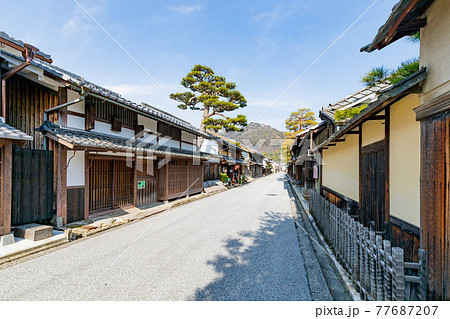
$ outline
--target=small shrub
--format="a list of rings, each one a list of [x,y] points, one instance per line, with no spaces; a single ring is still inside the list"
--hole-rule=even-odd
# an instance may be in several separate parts
[[[227,183],[228,181],[228,175],[224,173],[220,173],[220,181],[223,183]]]

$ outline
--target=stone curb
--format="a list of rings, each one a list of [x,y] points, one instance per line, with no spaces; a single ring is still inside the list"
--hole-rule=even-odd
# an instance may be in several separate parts
[[[309,210],[309,206],[303,196],[303,195],[299,194],[297,189],[292,184],[292,182],[289,178],[289,183],[295,197],[297,201],[304,211],[308,218],[310,223],[314,229],[315,233],[319,240],[321,245],[326,251],[328,255],[332,260],[335,265],[334,266],[338,271],[350,294],[350,297],[355,301],[361,301],[360,296],[355,287],[352,281],[341,267],[337,267],[336,265],[340,265],[336,258],[334,254],[326,242],[315,221]]]
[[[70,241],[68,240],[67,235],[63,238],[50,242],[48,242],[38,246],[11,253],[7,255],[0,258],[0,265],[2,265],[28,256],[34,254],[38,253],[45,250],[50,249],[67,243]]]

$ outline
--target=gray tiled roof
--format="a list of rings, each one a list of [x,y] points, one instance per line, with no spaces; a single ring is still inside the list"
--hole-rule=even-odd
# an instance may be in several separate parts
[[[82,77],[76,74],[44,61],[31,60],[31,64],[69,83],[78,87],[84,86],[88,90],[94,93],[110,99],[142,112],[180,127],[192,133],[199,135],[208,136],[201,132],[198,128],[193,126],[188,122],[150,105],[146,103],[138,104],[122,97],[121,95],[91,82],[87,81]],[[21,61],[25,61],[23,57],[14,55],[8,52],[1,50],[1,53],[19,60]],[[12,39],[18,43],[24,43],[9,37],[5,32],[0,32],[0,36],[6,39]]]
[[[10,42],[14,43],[19,46],[23,48],[24,48],[24,42],[20,40],[18,40],[10,36],[4,32],[2,31],[0,31],[0,38],[2,38]],[[51,58],[51,56],[42,52],[43,51],[38,51],[37,53],[43,57],[50,60]]]
[[[208,154],[159,145],[123,137],[114,136],[106,134],[81,130],[69,128],[64,128],[49,121],[46,121],[38,130],[44,134],[50,134],[57,138],[76,146],[90,148],[98,148],[108,150],[112,150],[138,152],[149,152],[158,155],[170,155],[190,158],[196,156],[204,159]]]
[[[342,108],[356,106],[365,103],[370,103],[376,100],[378,95],[378,92],[391,86],[390,84],[384,83],[379,83],[370,87],[366,87],[328,106],[323,108],[322,111],[328,114],[332,114],[337,110]]]
[[[0,122],[0,138],[8,139],[21,140],[33,140],[33,138],[32,137],[13,127],[7,124]],[[0,119],[1,122],[4,119]]]

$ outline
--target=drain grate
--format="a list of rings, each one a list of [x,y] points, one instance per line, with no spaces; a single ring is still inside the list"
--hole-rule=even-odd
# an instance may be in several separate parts
[[[268,193],[265,195],[270,196],[279,196],[277,194],[273,193]]]

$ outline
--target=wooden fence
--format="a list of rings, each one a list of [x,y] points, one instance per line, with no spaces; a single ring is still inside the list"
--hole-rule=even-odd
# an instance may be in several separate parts
[[[391,247],[390,240],[383,240],[382,236],[375,233],[354,219],[347,213],[334,205],[318,194],[315,190],[310,190],[310,210],[318,226],[340,263],[350,276],[359,289],[362,297],[367,300],[394,300],[398,301],[409,300],[426,300],[427,280],[426,253],[423,249],[419,249],[418,256],[418,263],[404,261],[403,249],[398,247]]]
[[[53,217],[53,152],[41,150],[13,147],[12,184],[12,189],[11,220],[13,226],[21,225],[36,222],[45,222],[49,220]]]

